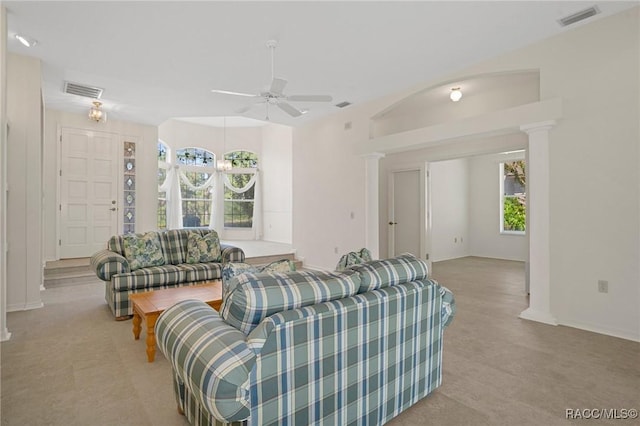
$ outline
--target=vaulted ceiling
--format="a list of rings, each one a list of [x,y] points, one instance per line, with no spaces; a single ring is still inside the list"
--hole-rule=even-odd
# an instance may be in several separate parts
[[[8,14],[8,51],[39,58],[42,62],[44,99],[48,108],[85,113],[90,105],[90,99],[62,92],[65,81],[103,88],[102,100],[110,118],[155,125],[174,117],[213,117],[238,115],[237,111],[252,104],[253,98],[212,93],[212,89],[249,93],[267,91],[271,78],[271,62],[266,42],[276,39],[275,76],[288,80],[284,94],[327,94],[333,96],[333,102],[291,102],[296,108],[309,110],[307,114],[294,118],[272,105],[268,114],[271,121],[292,126],[338,111],[337,103],[346,101],[357,104],[448,74],[481,60],[509,51],[634,6],[639,2],[599,1],[596,5],[602,13],[569,27],[560,27],[558,19],[592,6],[597,3],[577,1],[538,1],[486,2],[482,1],[342,2],[284,2],[148,1],[132,2],[100,1],[4,1]],[[261,103],[242,113],[245,117],[262,120],[267,116],[266,104]],[[25,48],[14,38],[18,32],[38,41],[34,47]]]

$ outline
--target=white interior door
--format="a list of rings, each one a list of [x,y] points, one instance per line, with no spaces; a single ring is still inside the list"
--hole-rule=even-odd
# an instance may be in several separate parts
[[[113,134],[76,129],[63,128],[61,134],[60,207],[60,258],[88,257],[97,251],[104,248],[108,239],[117,233],[118,165],[118,152],[117,140]]]
[[[422,220],[424,209],[423,210],[424,197],[421,190],[421,170],[408,170],[406,171],[397,171],[390,174],[389,238],[389,254],[393,256],[408,252],[421,258],[421,243],[425,228]]]

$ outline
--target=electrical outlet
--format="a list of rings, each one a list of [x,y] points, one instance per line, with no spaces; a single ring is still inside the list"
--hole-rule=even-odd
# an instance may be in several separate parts
[[[608,281],[604,280],[598,280],[598,292],[603,293],[608,293]]]

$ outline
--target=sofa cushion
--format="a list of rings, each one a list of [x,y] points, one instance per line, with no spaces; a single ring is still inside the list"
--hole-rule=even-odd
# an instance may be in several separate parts
[[[219,238],[216,232],[210,232],[204,235],[194,232],[189,232],[187,240],[187,252],[186,263],[191,264],[209,262],[221,262],[221,251]]]
[[[180,283],[185,282],[186,271],[174,265],[164,265],[143,268],[127,273],[119,274],[112,277],[113,288],[117,291],[125,291],[135,289],[151,289],[155,287],[162,287],[168,284]]]
[[[163,265],[165,262],[160,244],[159,238],[157,232],[148,232],[144,234],[128,234],[123,236],[124,256],[128,260],[131,271],[146,267]]]
[[[342,298],[356,294],[360,285],[359,275],[353,271],[337,272],[322,272],[300,271],[285,273],[268,272],[254,273],[244,273],[232,278],[229,282],[229,293],[223,300],[220,316],[230,324],[246,334],[250,333],[263,319],[275,313]]]
[[[232,278],[243,273],[276,272],[283,272],[283,273],[296,271],[296,267],[294,262],[288,259],[281,259],[262,266],[252,265],[247,263],[235,262],[226,263],[222,269],[222,279],[223,283],[222,288],[222,298],[225,299],[230,290],[229,285]]]
[[[185,280],[189,282],[214,280],[222,278],[222,264],[220,263],[208,262],[210,263],[182,264],[177,266],[178,268],[185,271]]]
[[[361,279],[359,293],[362,293],[399,284],[428,278],[428,266],[425,262],[411,254],[407,253],[390,259],[376,260],[351,266],[346,270],[352,270],[357,272]]]

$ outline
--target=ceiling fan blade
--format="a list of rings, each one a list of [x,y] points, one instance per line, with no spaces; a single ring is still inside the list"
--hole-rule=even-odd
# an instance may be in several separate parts
[[[278,78],[274,78],[272,82],[270,87],[269,92],[273,94],[281,95],[287,83],[287,80],[282,79]]]
[[[278,107],[293,117],[298,117],[302,115],[302,112],[291,105],[287,103],[283,102],[279,102],[277,105]]]
[[[298,101],[319,102],[331,102],[332,100],[332,96],[328,95],[290,95],[292,96],[287,96],[286,99],[290,101]]]
[[[212,88],[211,92],[215,93],[231,95],[249,97],[259,97],[259,95],[230,91],[213,89]]]
[[[235,113],[240,114],[244,113],[251,109],[254,106],[252,105],[249,105],[245,106],[236,110],[235,109]]]

